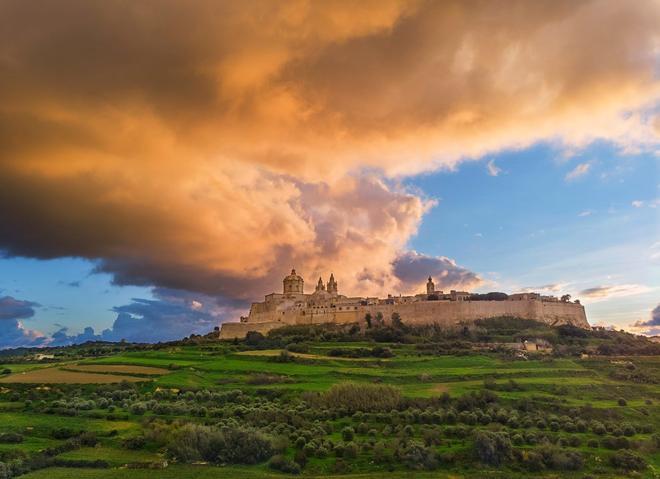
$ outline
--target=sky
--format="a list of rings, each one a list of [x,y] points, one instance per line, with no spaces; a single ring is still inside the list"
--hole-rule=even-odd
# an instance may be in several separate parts
[[[246,313],[249,303],[281,288],[281,279],[293,266],[312,284],[333,272],[343,293],[378,295],[419,292],[430,274],[440,289],[571,294],[585,305],[589,322],[645,334],[660,334],[660,3],[651,1],[506,1],[219,2],[215,1],[101,2],[69,0],[31,4],[17,0],[0,2],[0,348],[68,344],[92,339],[162,341],[204,332]]]

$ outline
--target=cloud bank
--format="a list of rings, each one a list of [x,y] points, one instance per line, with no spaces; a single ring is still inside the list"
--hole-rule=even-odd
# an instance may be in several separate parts
[[[442,287],[467,287],[479,278],[447,258],[426,258],[406,248],[433,201],[399,183],[404,176],[441,168],[506,148],[520,148],[547,139],[577,148],[599,138],[612,141],[627,149],[657,146],[658,136],[647,110],[660,98],[657,70],[660,5],[652,1],[425,2],[409,1],[321,2],[209,1],[115,2],[6,0],[0,7],[0,246],[7,254],[37,258],[84,257],[98,262],[98,270],[111,273],[118,284],[152,285],[222,297],[231,304],[256,299],[265,291],[278,290],[283,273],[293,266],[310,278],[333,271],[344,291],[372,294],[404,291],[420,280],[412,265],[443,278]],[[118,314],[148,317],[140,301]],[[116,326],[130,333],[132,321],[124,315]]]
[[[623,284],[621,285],[605,285],[584,289],[578,293],[580,297],[593,301],[598,301],[612,298],[636,295],[650,291],[650,288],[646,286],[637,284]]]
[[[37,303],[24,300],[20,300],[10,296],[0,297],[0,348],[24,346],[38,346],[43,345],[44,337],[42,333],[26,328],[21,320],[30,318],[35,315],[35,307],[39,306]]]
[[[638,321],[632,325],[634,329],[640,330],[641,334],[652,335],[660,335],[660,304],[658,304],[651,312],[649,320],[645,321]]]

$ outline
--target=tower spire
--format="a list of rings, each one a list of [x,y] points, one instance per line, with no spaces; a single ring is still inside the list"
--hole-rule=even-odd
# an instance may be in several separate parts
[[[327,286],[327,290],[328,292],[333,294],[337,294],[337,283],[335,280],[333,273],[331,273]]]

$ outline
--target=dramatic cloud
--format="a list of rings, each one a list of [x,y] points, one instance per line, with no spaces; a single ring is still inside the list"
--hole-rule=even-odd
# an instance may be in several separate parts
[[[579,292],[579,296],[585,299],[595,301],[608,299],[616,297],[622,297],[635,295],[647,292],[651,289],[647,286],[636,284],[625,284],[621,285],[608,285],[598,286],[586,289]]]
[[[646,321],[638,321],[632,325],[634,329],[640,330],[641,334],[652,335],[660,335],[660,303],[651,311],[650,319]]]
[[[23,324],[21,320],[31,318],[35,313],[34,309],[39,304],[29,301],[16,299],[10,296],[0,297],[0,349],[19,346],[42,345],[45,339],[42,333],[34,330],[27,329]]]
[[[394,263],[394,273],[401,282],[403,291],[417,293],[425,291],[425,285],[429,275],[432,276],[436,289],[447,289],[451,288],[470,289],[480,284],[482,280],[472,272],[459,266],[451,258],[427,256],[414,251],[410,251],[398,257]]]
[[[583,163],[578,165],[573,169],[569,172],[565,176],[566,181],[572,181],[577,179],[587,174],[590,169],[591,164],[587,163]]]
[[[119,341],[123,339],[132,342],[152,342],[176,340],[194,334],[206,334],[225,320],[234,318],[237,312],[233,308],[218,305],[216,299],[203,295],[159,288],[153,291],[156,300],[134,298],[131,304],[115,307],[114,311],[118,313],[112,327],[97,334],[92,327],[86,327],[82,333],[69,335],[66,327],[61,328],[48,339],[47,343],[52,346],[57,346],[101,340],[106,341]]]
[[[32,317],[35,313],[34,306],[40,306],[36,303],[29,301],[19,300],[9,296],[0,297],[0,320],[25,319]]]
[[[204,293],[240,303],[281,287],[281,276],[293,265],[310,279],[333,271],[344,291],[378,294],[413,286],[401,268],[419,255],[405,251],[431,201],[399,185],[400,177],[455,165],[462,160],[547,139],[576,149],[598,138],[614,142],[623,148],[650,149],[659,141],[647,111],[660,97],[657,69],[660,4],[652,1],[427,2],[386,0],[355,2],[178,1],[94,2],[75,0],[32,2],[5,0],[0,8],[0,247],[10,255],[44,258],[71,256],[93,259],[120,284],[152,285]],[[423,276],[448,271],[442,287],[475,285],[476,276],[444,258],[416,261]],[[131,329],[136,317],[147,325],[157,304],[138,301],[120,312],[115,328],[136,339],[143,336]],[[160,320],[173,325],[179,313],[170,309]]]

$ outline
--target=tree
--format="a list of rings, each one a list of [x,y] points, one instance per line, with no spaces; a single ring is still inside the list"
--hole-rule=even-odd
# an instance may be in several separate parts
[[[394,328],[400,329],[403,327],[403,323],[400,316],[398,312],[393,312],[391,316],[391,321]]]
[[[378,326],[382,326],[383,324],[383,315],[380,311],[376,313],[375,321]]]
[[[508,434],[500,432],[479,431],[476,435],[474,445],[476,454],[480,461],[486,464],[497,466],[512,458],[512,446]]]
[[[365,321],[367,325],[367,327],[369,330],[372,326],[372,317],[370,313],[366,313],[365,317]]]
[[[570,294],[566,294],[562,296],[561,297],[561,301],[564,302],[569,302],[571,297],[571,295]]]

